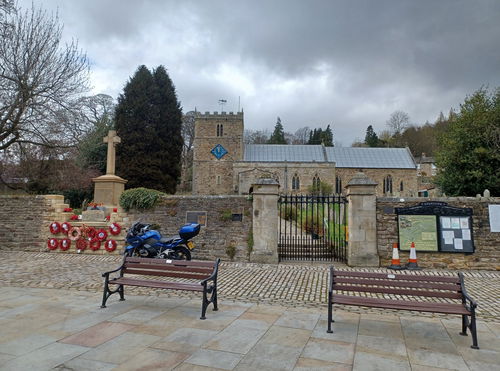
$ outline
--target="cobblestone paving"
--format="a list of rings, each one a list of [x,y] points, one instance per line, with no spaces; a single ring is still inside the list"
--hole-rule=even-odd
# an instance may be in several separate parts
[[[235,263],[223,262],[220,267],[219,278],[219,297],[224,300],[232,300],[242,302],[277,304],[292,307],[326,307],[328,272],[329,264],[291,263],[274,265],[247,263]],[[84,255],[16,252],[0,252],[0,279],[3,285],[50,288],[62,288],[98,292],[102,290],[102,280],[101,273],[118,267],[121,261],[121,256]],[[500,272],[492,271],[464,271],[466,286],[469,293],[479,304],[477,314],[482,320],[500,322]],[[191,293],[140,288],[126,288],[131,294],[138,295],[193,297]],[[457,271],[433,270],[405,272],[419,275],[436,274],[445,276],[456,275]],[[354,312],[385,313],[394,311],[373,308],[345,307],[343,309]],[[388,272],[381,268],[350,268],[336,264],[341,269],[376,272]],[[441,316],[433,313],[406,312],[420,316]],[[426,298],[425,300],[447,300],[436,298]]]

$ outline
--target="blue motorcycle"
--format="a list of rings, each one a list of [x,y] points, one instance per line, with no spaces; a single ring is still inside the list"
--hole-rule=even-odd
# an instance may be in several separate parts
[[[191,251],[196,247],[190,239],[199,234],[200,228],[200,224],[194,223],[184,225],[179,230],[179,235],[167,238],[162,237],[158,231],[153,229],[151,224],[146,224],[136,221],[128,231],[126,238],[127,245],[124,254],[127,256],[133,256],[149,258],[169,259],[176,260],[191,260]]]

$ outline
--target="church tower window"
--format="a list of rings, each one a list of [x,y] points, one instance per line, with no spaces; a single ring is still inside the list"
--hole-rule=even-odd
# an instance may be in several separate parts
[[[391,175],[388,175],[388,176],[384,178],[384,182],[383,185],[384,189],[383,190],[385,194],[392,194],[393,189],[392,186],[392,179]]]
[[[221,177],[222,176],[218,175],[216,177],[216,183],[217,185],[221,185]]]
[[[300,183],[299,178],[297,174],[295,174],[292,179],[292,190],[299,190],[300,188]]]
[[[217,137],[222,137],[223,135],[223,124],[217,124]]]
[[[400,184],[400,190],[401,192],[405,190],[404,189],[403,181],[401,181]]]
[[[342,192],[342,181],[341,177],[337,176],[336,176],[335,193],[337,194],[341,194]]]

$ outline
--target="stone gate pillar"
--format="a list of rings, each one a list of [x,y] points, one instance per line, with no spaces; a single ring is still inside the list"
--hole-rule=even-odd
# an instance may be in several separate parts
[[[279,219],[278,211],[279,183],[272,179],[260,179],[253,185],[253,236],[254,244],[252,253],[250,258],[251,262],[266,263],[278,263],[278,239],[279,229],[278,217]]]
[[[348,213],[348,250],[347,254],[349,266],[379,266],[379,258],[377,249],[376,218],[376,189],[377,183],[369,178],[363,173],[360,172],[355,175],[347,185]]]

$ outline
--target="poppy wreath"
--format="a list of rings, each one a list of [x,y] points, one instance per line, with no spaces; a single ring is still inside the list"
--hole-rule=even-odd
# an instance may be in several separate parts
[[[121,231],[121,226],[117,223],[112,223],[109,227],[110,233],[113,235],[118,235]]]
[[[102,228],[98,230],[96,236],[97,239],[102,242],[103,241],[107,239],[108,234],[105,229],[102,229]]]
[[[71,227],[68,232],[68,238],[72,241],[76,241],[80,240],[81,235],[81,231],[80,228],[76,227]]]
[[[87,241],[84,239],[78,239],[76,242],[76,246],[78,250],[82,251],[86,249],[87,247]]]
[[[96,238],[90,239],[89,246],[92,251],[96,251],[100,249],[101,241],[100,241]]]
[[[69,249],[71,245],[71,240],[67,238],[66,238],[59,240],[59,246],[60,250],[65,251]]]
[[[67,235],[72,227],[70,223],[67,222],[63,222],[60,227],[61,227],[62,232]]]
[[[58,239],[54,238],[50,238],[49,240],[48,238],[47,245],[49,250],[53,250],[57,249],[58,245]]]
[[[54,222],[51,223],[49,229],[50,227],[50,232],[53,234],[57,234],[61,232],[61,227],[59,223],[54,221]]]
[[[85,229],[84,236],[88,238],[90,240],[88,241],[95,239],[97,234],[97,230],[93,227],[86,227],[85,225]]]
[[[107,240],[105,243],[105,250],[109,252],[113,252],[116,248],[117,246],[117,242],[114,240]]]

